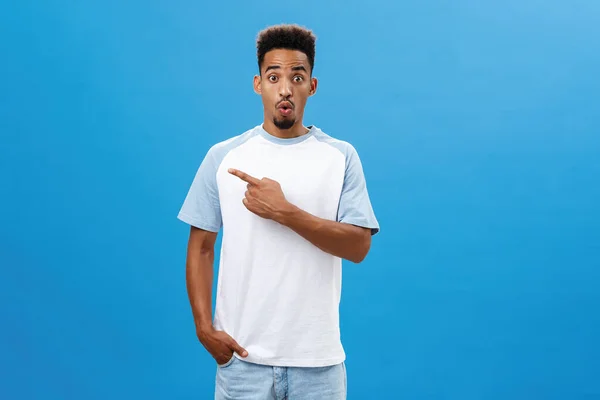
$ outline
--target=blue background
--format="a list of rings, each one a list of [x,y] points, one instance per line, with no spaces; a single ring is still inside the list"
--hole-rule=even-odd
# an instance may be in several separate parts
[[[255,38],[259,29],[281,22],[296,22],[313,28],[319,38],[315,74],[320,80],[319,92],[309,102],[305,121],[354,144],[362,158],[374,207],[383,228],[363,265],[345,264],[342,309],[343,340],[348,354],[349,399],[600,399],[600,139],[598,120],[600,113],[600,2],[589,0],[430,1],[316,2],[287,3],[162,1],[17,1],[7,3],[0,15],[0,171],[1,175],[0,244],[0,399],[211,399],[215,364],[196,339],[185,289],[185,256],[188,228],[175,217],[207,147],[261,123],[262,105],[252,90],[252,76],[256,73]]]

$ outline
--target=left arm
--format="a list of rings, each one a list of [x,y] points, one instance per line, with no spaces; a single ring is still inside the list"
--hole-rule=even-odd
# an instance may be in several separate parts
[[[371,230],[346,223],[327,220],[315,216],[288,202],[285,197],[279,183],[268,178],[258,179],[238,170],[230,169],[229,172],[248,183],[247,190],[243,202],[248,210],[261,217],[273,220],[291,229],[322,250],[328,253],[356,263],[363,261],[370,249],[371,241]]]
[[[289,203],[285,207],[273,217],[273,220],[291,229],[304,238],[322,250],[330,254],[346,259],[355,263],[359,263],[363,261],[370,249],[371,241],[371,230],[345,223],[328,220],[317,217]]]

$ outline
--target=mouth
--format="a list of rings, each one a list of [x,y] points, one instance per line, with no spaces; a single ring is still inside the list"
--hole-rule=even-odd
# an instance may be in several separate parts
[[[293,109],[293,105],[289,102],[285,101],[280,103],[279,103],[277,108],[280,112],[282,114],[288,116],[286,115],[290,115]]]

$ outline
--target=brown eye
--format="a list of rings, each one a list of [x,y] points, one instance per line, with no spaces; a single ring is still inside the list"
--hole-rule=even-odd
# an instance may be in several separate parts
[[[277,78],[276,76],[272,75],[270,77],[269,75],[269,79],[271,82],[275,82]]]

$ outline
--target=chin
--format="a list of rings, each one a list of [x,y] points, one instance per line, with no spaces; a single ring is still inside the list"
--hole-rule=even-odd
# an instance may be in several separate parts
[[[276,118],[273,119],[274,124],[278,129],[285,130],[289,129],[293,127],[296,121],[295,119],[283,119],[279,120]]]

